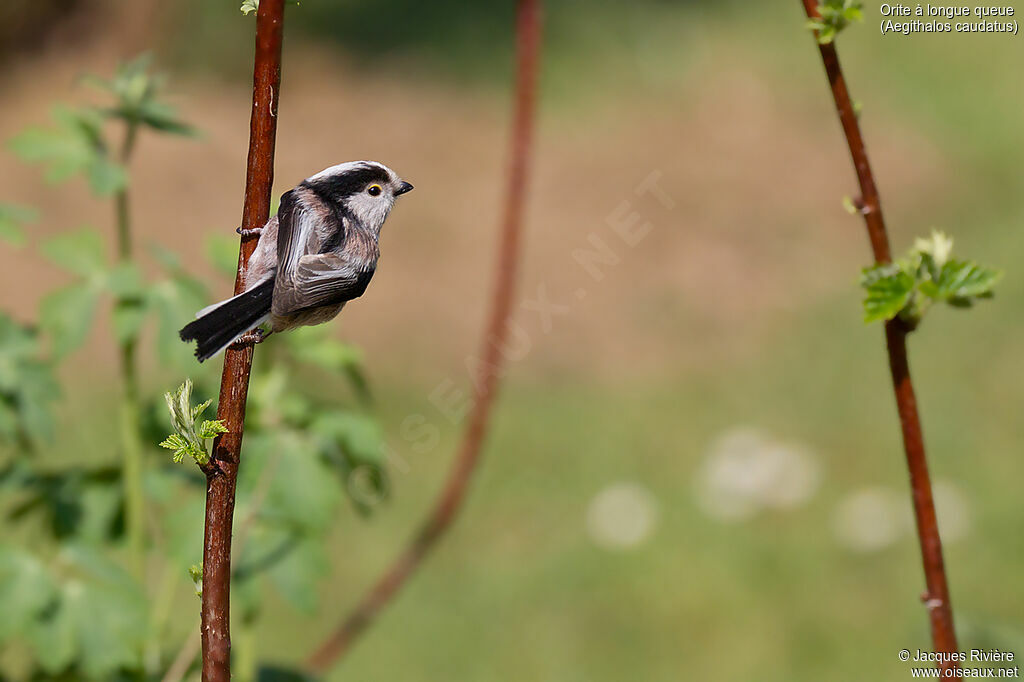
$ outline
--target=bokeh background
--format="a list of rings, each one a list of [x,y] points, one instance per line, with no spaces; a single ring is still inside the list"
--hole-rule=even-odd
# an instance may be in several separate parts
[[[857,188],[816,51],[798,2],[553,2],[547,10],[542,87],[519,300],[544,296],[567,307],[546,329],[527,307],[515,314],[529,338],[529,351],[509,365],[486,454],[464,513],[444,544],[330,679],[522,681],[906,679],[899,649],[929,649],[921,569],[881,330],[862,324],[856,275],[870,261],[864,226],[841,205]],[[374,286],[330,328],[333,334],[362,348],[383,433],[405,464],[392,468],[392,494],[369,518],[344,509],[329,536],[330,569],[312,611],[295,610],[273,594],[252,638],[264,659],[299,661],[390,561],[436,493],[461,431],[429,398],[443,381],[467,391],[493,268],[509,124],[513,2],[305,0],[288,8],[275,195],[329,164],[357,158],[381,159],[417,186],[387,222]],[[994,301],[968,311],[937,309],[910,342],[962,647],[989,646],[1024,654],[1021,409],[1024,400],[1021,171],[1021,38],[1007,35],[881,36],[877,2],[867,2],[865,21],[838,39],[876,171],[896,252],[936,227],[954,234],[958,253],[1007,270]],[[241,207],[251,89],[252,17],[241,16],[235,2],[56,0],[6,3],[0,31],[0,140],[46,120],[53,101],[87,99],[76,79],[149,49],[169,76],[168,98],[202,134],[195,140],[143,137],[131,171],[138,240],[172,249],[218,294],[230,286],[205,257],[210,233],[233,235]],[[116,348],[103,326],[60,370],[64,388],[56,439],[39,456],[54,462],[111,457],[103,419],[116,398]],[[0,153],[0,198],[42,208],[33,240],[82,224],[107,226],[112,215],[81,183],[47,186],[41,172]],[[67,280],[32,248],[0,247],[2,309],[30,322],[42,295]],[[619,259],[597,282],[572,258],[594,235],[612,245]],[[625,246],[608,225],[626,201],[652,228],[636,246]],[[440,430],[441,442],[423,453],[401,434],[409,415],[421,415]],[[170,631],[182,637],[199,607],[184,580],[174,598]],[[157,396],[182,379],[146,354],[144,390]],[[634,188],[656,172],[672,208]],[[7,646],[0,662],[15,680],[25,657]],[[309,380],[309,391],[330,395],[331,382]],[[169,457],[152,446],[150,462]]]

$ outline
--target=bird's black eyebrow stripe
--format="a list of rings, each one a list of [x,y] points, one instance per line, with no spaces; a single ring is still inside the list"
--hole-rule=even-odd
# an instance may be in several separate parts
[[[366,165],[357,167],[344,173],[316,179],[312,181],[304,181],[300,184],[309,188],[324,198],[336,201],[341,200],[359,193],[369,184],[373,182],[384,184],[390,182],[390,176],[384,168],[378,166]]]

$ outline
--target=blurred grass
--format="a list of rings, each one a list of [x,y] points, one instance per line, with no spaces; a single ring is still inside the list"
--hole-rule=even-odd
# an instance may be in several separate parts
[[[673,375],[607,384],[582,375],[545,380],[514,370],[502,397],[491,443],[464,515],[437,553],[330,679],[521,681],[734,680],[906,679],[908,669],[895,658],[899,648],[928,648],[927,619],[917,597],[924,584],[913,538],[875,554],[853,554],[837,545],[830,523],[839,498],[861,487],[880,485],[908,492],[880,329],[861,326],[854,267],[848,290],[783,314],[750,356]],[[845,32],[839,44],[855,97],[862,100],[869,151],[881,121],[895,120],[918,130],[954,161],[956,186],[911,216],[899,201],[888,214],[896,251],[933,226],[955,233],[962,252],[1008,270],[995,300],[972,311],[936,310],[910,344],[934,478],[958,482],[972,504],[972,533],[946,550],[962,646],[997,646],[1024,654],[1024,596],[1016,588],[1024,555],[1019,413],[1024,397],[1024,364],[1021,360],[1024,240],[1019,194],[1024,92],[1010,84],[1020,48],[1014,38],[999,36],[882,38],[873,22]],[[586,4],[566,0],[551,8],[546,87],[562,117],[585,116],[590,105],[645,93],[644,104],[685,108],[701,98],[702,68],[714,62],[746,59],[757,77],[815,112],[843,145],[820,67],[797,4],[717,3]],[[302,29],[331,40],[369,69],[408,71],[412,79],[444,66],[444,79],[506,87],[509,3],[308,3],[288,11]],[[301,658],[388,563],[439,486],[458,432],[438,417],[445,439],[430,455],[408,455],[411,472],[397,475],[394,499],[372,520],[341,519],[335,538],[335,571],[316,615],[299,615],[276,602],[260,625],[260,651],[283,662]],[[809,506],[729,526],[707,518],[693,504],[693,472],[715,436],[738,425],[751,425],[808,446],[823,462],[824,484]],[[650,488],[659,503],[660,520],[653,538],[634,551],[610,553],[591,544],[583,524],[586,505],[606,484],[634,480]],[[249,50],[249,28],[226,2],[192,4],[202,27],[194,44],[180,43],[180,59],[238,69]],[[406,414],[430,411],[427,387],[382,375],[375,386],[387,432],[394,435]],[[88,406],[68,407],[68,419],[81,425]],[[102,443],[79,428],[62,437]],[[854,189],[849,167],[835,168]],[[884,203],[887,170],[878,168]],[[853,260],[867,260],[867,245]]]

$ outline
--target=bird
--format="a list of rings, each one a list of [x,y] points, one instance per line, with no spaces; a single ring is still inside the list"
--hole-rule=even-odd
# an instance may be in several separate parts
[[[243,269],[244,292],[198,311],[196,318],[178,332],[183,342],[197,341],[195,355],[201,363],[237,342],[258,343],[271,333],[327,322],[338,315],[347,302],[363,295],[375,271],[380,254],[378,240],[383,226],[397,198],[414,188],[381,162],[355,161],[334,165],[307,178],[281,197],[279,211],[262,227],[251,230],[237,229],[244,236],[259,235],[258,244]]]

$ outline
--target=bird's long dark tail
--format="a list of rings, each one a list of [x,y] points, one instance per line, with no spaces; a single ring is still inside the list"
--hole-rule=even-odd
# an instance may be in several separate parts
[[[196,320],[190,323],[179,331],[182,341],[196,340],[198,342],[195,354],[201,363],[219,353],[245,333],[266,321],[270,315],[274,282],[272,278],[249,290],[199,312]]]

